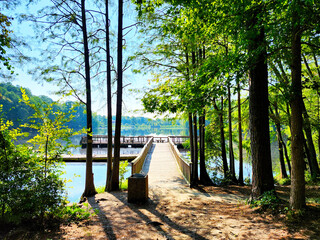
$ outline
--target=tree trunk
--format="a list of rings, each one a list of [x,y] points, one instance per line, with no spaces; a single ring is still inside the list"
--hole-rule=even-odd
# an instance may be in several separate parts
[[[119,174],[120,152],[120,145],[121,129],[122,107],[122,95],[123,87],[122,56],[122,42],[123,34],[122,36],[123,18],[123,1],[119,0],[118,27],[118,46],[117,69],[117,92],[116,115],[116,124],[115,128],[114,149],[114,156],[112,172],[112,187],[111,187],[113,191],[119,190]]]
[[[221,96],[221,108],[220,110],[215,102],[214,101],[214,106],[216,110],[217,112],[218,110],[219,119],[220,135],[221,153],[222,160],[223,164],[224,178],[226,179],[228,176],[228,166],[226,154],[225,141],[224,130],[223,113],[223,96]]]
[[[291,74],[292,78],[291,93],[290,103],[291,109],[291,131],[292,141],[291,145],[292,159],[291,184],[290,195],[290,204],[291,208],[296,209],[300,209],[304,207],[306,203],[305,200],[305,186],[304,171],[303,146],[303,121],[302,114],[303,110],[302,105],[302,101],[301,68],[301,36],[300,21],[298,12],[299,0],[292,2],[293,6],[292,21],[293,28],[292,35],[291,56],[292,60],[291,65]]]
[[[197,168],[195,164],[194,157],[194,144],[193,137],[194,139],[193,132],[193,124],[192,113],[189,113],[189,134],[190,146],[191,164],[192,167],[191,172],[191,178],[190,187],[195,187],[197,184],[197,179],[194,177],[198,174],[196,174]]]
[[[107,74],[107,124],[108,130],[107,128],[108,135],[107,156],[107,173],[105,190],[107,191],[111,191],[112,175],[112,140],[113,142],[112,135],[112,102],[111,81],[111,73],[110,52],[109,23],[108,4],[108,0],[106,0],[105,4],[106,18],[106,54],[107,70],[106,68]]]
[[[195,164],[194,171],[194,177],[197,183],[199,181],[198,166],[198,143],[197,122],[197,115],[195,112],[193,115],[193,135],[194,157],[194,166]]]
[[[236,183],[237,181],[236,177],[235,176],[235,167],[234,156],[233,147],[232,124],[232,117],[231,112],[232,114],[231,101],[231,95],[229,83],[227,88],[228,92],[228,115],[229,139],[229,162],[231,178],[232,182]]]
[[[242,128],[241,121],[242,123],[241,112],[241,91],[240,84],[238,81],[238,122],[239,146],[239,176],[238,181],[239,185],[244,185],[243,174],[243,157],[242,140]]]
[[[87,134],[86,165],[86,170],[85,189],[82,195],[84,197],[89,197],[94,195],[97,193],[95,189],[93,176],[92,163],[92,120],[91,97],[91,85],[90,72],[89,55],[89,51],[87,35],[86,17],[85,12],[85,0],[81,0],[82,25],[83,41],[84,51],[85,69],[86,91],[86,105],[87,127]]]
[[[312,137],[311,126],[308,114],[305,106],[304,101],[302,101],[303,115],[303,127],[306,135],[306,139],[309,152],[309,156],[308,160],[309,164],[310,172],[313,177],[316,177],[320,175],[320,171],[318,163],[315,149],[314,144]]]
[[[257,15],[263,11],[261,5],[252,11],[249,15],[248,38],[249,42],[248,53],[250,57],[250,65],[252,66],[249,71],[250,82],[249,93],[249,111],[250,115],[249,120],[251,144],[252,162],[252,198],[257,198],[265,192],[268,191],[274,190],[274,184],[272,172],[271,154],[270,147],[269,119],[268,108],[269,104],[268,95],[268,75],[266,45],[264,27],[259,23]]]
[[[288,154],[287,147],[283,139],[281,132],[280,131],[279,135],[284,151],[284,153],[288,167],[290,175],[291,173],[291,167],[290,160]]]
[[[281,171],[281,178],[286,178],[288,177],[286,169],[284,160],[283,145],[281,139],[281,132],[280,117],[278,111],[277,103],[275,103],[275,121],[274,121],[276,126],[277,136],[279,152],[280,169]]]
[[[200,142],[200,183],[207,186],[210,186],[214,185],[207,172],[207,171],[205,163],[205,111],[199,118],[199,124]]]

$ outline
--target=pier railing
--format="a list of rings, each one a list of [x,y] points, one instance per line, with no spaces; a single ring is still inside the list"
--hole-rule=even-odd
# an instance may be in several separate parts
[[[168,139],[171,150],[175,158],[182,173],[185,179],[190,183],[191,169],[191,164],[187,162],[187,160],[182,156],[177,147],[173,142],[171,138],[169,137]]]
[[[122,147],[126,147],[130,146],[135,147],[141,147],[145,145],[151,137],[152,136],[121,136],[120,139],[120,143]],[[108,145],[108,136],[106,135],[94,135],[92,136],[93,144],[92,142],[93,148],[106,148]],[[87,146],[87,138],[86,136],[82,136],[80,142],[80,146],[81,144],[82,148],[86,148]],[[112,139],[112,142],[114,142],[114,135]]]
[[[136,173],[140,173],[140,171],[141,171],[146,157],[153,143],[153,138],[152,136],[143,148],[140,153],[131,163],[131,172],[132,174]]]

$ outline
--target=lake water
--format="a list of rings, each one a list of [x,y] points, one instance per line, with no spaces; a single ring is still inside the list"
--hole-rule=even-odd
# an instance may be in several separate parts
[[[252,168],[251,164],[247,162],[243,162],[243,179],[249,178],[250,180],[252,177]],[[209,167],[207,170],[208,173],[211,178],[213,177],[213,170],[209,170],[211,169],[215,169],[216,168],[216,164],[214,161],[210,161],[209,166]],[[190,153],[188,150],[180,149],[179,150],[183,157],[190,161]],[[238,179],[239,171],[239,161],[235,159],[235,170],[236,176]],[[219,171],[217,172],[216,173],[216,177],[221,178],[223,178],[223,172]],[[200,174],[200,168],[198,165],[198,170]],[[229,158],[228,161],[228,167],[229,165]]]
[[[78,202],[84,190],[85,184],[85,163],[81,162],[69,163],[69,162],[65,164],[63,171],[66,172],[61,176],[65,179],[70,181],[66,183],[67,197],[68,201],[73,202]],[[107,163],[103,162],[94,162],[93,165],[94,181],[95,187],[105,186],[106,180]],[[243,169],[244,179],[248,176],[251,180],[252,169],[250,163],[244,163]],[[141,149],[120,149],[125,152],[127,151],[130,153],[122,153],[125,154],[138,154]],[[125,173],[125,178],[130,177],[131,173],[131,168],[130,163],[127,168],[128,170],[126,174]],[[235,161],[235,169],[237,176],[239,171],[239,166],[238,161]],[[99,149],[94,149],[98,152],[106,153],[106,149],[103,148]],[[216,175],[220,178],[223,178],[223,173],[219,173]],[[182,151],[183,155],[187,156],[186,151]],[[212,172],[208,171],[211,178],[212,176]]]
[[[73,202],[79,202],[81,196],[84,190],[85,186],[85,171],[86,167],[85,163],[75,162],[77,163],[66,163],[63,169],[64,173],[61,177],[67,180],[72,180],[68,182],[66,184],[67,197],[68,201]],[[99,163],[100,162],[94,162],[93,165],[94,181],[95,187],[105,186],[106,182],[107,163],[103,162]],[[127,173],[125,174],[125,178],[128,178],[131,174],[131,167],[129,163],[127,170],[128,169]]]

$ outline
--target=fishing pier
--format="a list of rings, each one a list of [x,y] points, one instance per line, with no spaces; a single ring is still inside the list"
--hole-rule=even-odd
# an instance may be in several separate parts
[[[141,148],[145,146],[151,138],[153,138],[153,142],[158,143],[165,143],[169,141],[168,139],[170,138],[174,144],[181,148],[182,144],[182,143],[186,141],[186,139],[189,139],[189,136],[121,136],[120,141],[120,146],[124,148],[132,147],[133,148],[137,148],[141,147]],[[108,136],[106,135],[93,135],[93,140],[92,147],[95,148],[107,148],[108,144]],[[80,144],[82,148],[86,148],[87,146],[87,137],[83,136],[80,141]],[[113,138],[113,143],[114,141],[114,136]]]

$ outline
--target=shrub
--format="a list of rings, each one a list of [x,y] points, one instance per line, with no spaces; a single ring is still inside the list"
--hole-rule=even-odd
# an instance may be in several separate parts
[[[125,181],[125,177],[124,177],[127,172],[128,172],[128,167],[127,169],[128,163],[128,161],[122,161],[120,162],[119,173],[119,184],[120,189],[124,189],[123,186],[122,186]]]
[[[0,143],[0,202],[1,221],[5,223],[13,223],[17,224],[35,217],[43,217],[45,212],[52,211],[59,207],[64,201],[63,190],[64,182],[59,178],[60,173],[56,168],[45,169],[38,156],[31,149],[26,146],[15,146],[13,142],[16,138],[18,131],[8,129],[11,124],[8,121],[5,125],[1,120]]]
[[[73,133],[65,124],[72,119],[71,112],[65,113],[52,111],[57,103],[41,103],[35,104],[31,103],[24,90],[22,90],[22,101],[35,111],[30,124],[25,124],[21,127],[26,127],[37,131],[37,135],[32,138],[28,141],[29,145],[14,145],[15,141],[20,137],[24,136],[19,129],[12,129],[12,122],[6,121],[0,115],[0,217],[0,222],[18,224],[22,222],[37,219],[43,220],[45,216],[53,213],[65,206],[64,180],[60,178],[61,172],[59,169],[62,154],[71,144],[68,137],[78,133]],[[64,140],[67,143],[63,146],[60,140]],[[0,105],[0,114],[2,109]]]
[[[263,193],[258,199],[251,200],[249,204],[250,204],[251,207],[258,207],[263,211],[265,211],[269,209],[273,211],[275,211],[279,209],[281,202],[281,201],[276,195],[275,191],[274,190]]]

